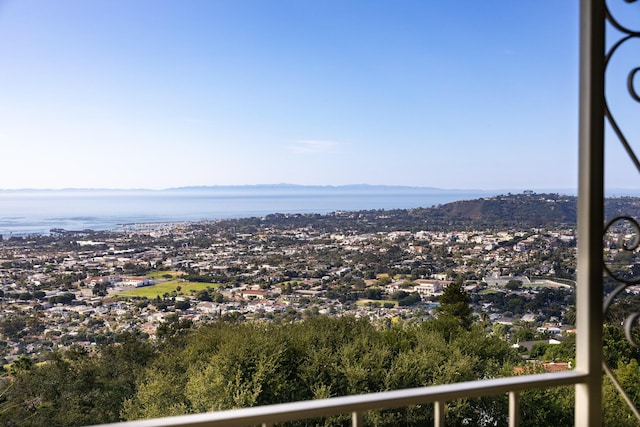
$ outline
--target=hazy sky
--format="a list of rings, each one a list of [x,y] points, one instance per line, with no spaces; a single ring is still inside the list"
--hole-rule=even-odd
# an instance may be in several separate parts
[[[578,62],[578,2],[569,0],[499,1],[202,0],[92,0],[0,0],[0,188],[162,188],[193,185],[262,184],[277,183],[336,185],[357,183],[488,189],[507,188],[540,189],[576,187],[577,177]],[[620,187],[638,186],[636,175],[619,172],[608,184]]]

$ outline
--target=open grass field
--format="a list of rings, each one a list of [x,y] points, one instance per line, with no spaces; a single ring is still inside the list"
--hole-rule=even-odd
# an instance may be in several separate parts
[[[486,289],[479,292],[480,295],[484,295],[500,293],[504,293],[505,292],[495,289]]]
[[[556,288],[554,289],[562,288],[569,289],[576,286],[571,286],[567,284],[553,281],[551,280],[547,280],[545,281],[533,282],[530,284],[524,284],[523,287],[526,288]]]
[[[163,283],[150,286],[142,287],[124,291],[118,294],[118,296],[133,297],[140,297],[155,298],[158,296],[162,297],[166,293],[171,294],[174,290],[179,295],[190,296],[193,290],[194,293],[200,290],[208,289],[206,287],[217,288],[221,285],[213,283],[189,282],[170,281],[170,282]],[[176,289],[180,287],[179,291]]]
[[[170,275],[172,279],[178,278],[180,276],[184,274],[183,272],[175,271],[155,271],[146,275],[148,278],[156,280],[157,279],[164,279],[166,275]]]
[[[366,306],[370,303],[374,303],[375,302],[380,303],[381,306],[385,304],[386,303],[391,303],[395,305],[397,304],[397,301],[393,300],[379,300],[361,299],[363,300],[358,300],[356,303],[357,306]]]
[[[287,280],[289,281],[285,281],[277,283],[275,286],[285,286],[288,284],[294,285],[298,285],[303,284],[303,281],[301,280]]]

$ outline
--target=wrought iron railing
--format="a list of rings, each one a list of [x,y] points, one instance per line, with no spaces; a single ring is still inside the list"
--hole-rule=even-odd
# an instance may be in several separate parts
[[[604,229],[606,239],[609,230],[618,229],[626,230],[629,238],[622,241],[619,248],[630,256],[623,265],[618,265],[613,259],[605,259],[604,268],[606,274],[617,286],[606,298],[603,307],[603,311],[606,316],[618,297],[631,286],[640,284],[640,278],[632,265],[640,265],[640,225],[636,219],[631,216],[622,215],[609,220]],[[605,77],[610,70],[614,59],[622,56],[621,52],[624,48],[640,41],[640,30],[635,30],[622,23],[622,12],[613,10],[605,0],[606,21],[614,30],[618,38],[611,41],[610,46],[606,52],[604,68]],[[604,114],[607,121],[624,150],[636,169],[640,174],[640,163],[625,132],[613,113],[606,93],[604,93]],[[623,73],[626,73],[626,86],[627,94],[632,101],[640,103],[640,96],[635,87],[635,79],[640,71],[640,67],[623,63]],[[635,416],[640,424],[640,412],[626,392],[614,374],[610,366],[603,360],[603,369]],[[623,323],[626,337],[631,346],[638,347],[639,343],[634,338],[632,330],[640,317],[640,313],[634,312],[627,316]],[[629,6],[637,0],[624,0]],[[640,28],[640,21],[636,23]]]

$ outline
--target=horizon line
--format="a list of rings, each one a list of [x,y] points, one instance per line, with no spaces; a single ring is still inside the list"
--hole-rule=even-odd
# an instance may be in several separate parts
[[[358,187],[365,188],[389,188],[409,190],[427,190],[438,191],[469,192],[489,192],[496,193],[503,192],[512,193],[514,192],[519,193],[532,191],[535,193],[555,193],[562,192],[577,193],[577,188],[568,187],[542,188],[531,187],[525,188],[507,188],[509,187],[488,189],[480,188],[447,188],[430,186],[387,184],[367,184],[363,183],[353,184],[303,184],[278,183],[274,184],[225,184],[203,185],[188,185],[175,187],[157,188],[133,187],[126,188],[104,187],[70,187],[48,188],[27,187],[15,188],[0,188],[1,192],[35,192],[40,191],[44,192],[71,191],[142,191],[159,192],[166,191],[187,190],[240,189],[261,188],[272,187],[306,189],[341,189]],[[616,188],[607,191],[640,192],[640,190],[634,189]]]

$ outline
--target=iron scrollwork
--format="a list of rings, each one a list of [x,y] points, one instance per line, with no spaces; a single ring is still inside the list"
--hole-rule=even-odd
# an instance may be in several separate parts
[[[616,297],[631,286],[640,285],[640,273],[632,268],[634,256],[640,258],[640,225],[637,220],[629,216],[620,216],[611,220],[605,225],[604,232],[605,237],[609,234],[618,234],[617,254],[624,254],[630,257],[622,257],[622,263],[618,257],[613,257],[609,259],[604,258],[603,268],[607,276],[619,284],[606,298],[603,307],[603,312],[606,317]],[[640,420],[640,412],[615,376],[608,364],[603,359],[603,368],[622,397],[638,420]],[[625,318],[622,323],[627,341],[634,347],[639,347],[639,344],[633,335],[632,329],[640,318],[640,313],[634,312]],[[609,242],[617,239],[608,239]]]
[[[616,297],[631,286],[640,285],[640,272],[632,266],[640,264],[633,262],[635,257],[640,260],[640,225],[637,220],[629,216],[620,216],[610,220],[605,226],[604,231],[605,237],[618,231],[617,257],[604,260],[603,267],[606,275],[618,284],[605,300],[603,305],[604,315],[607,315]],[[611,61],[615,54],[624,46],[628,46],[630,42],[640,40],[640,31],[633,30],[619,20],[614,14],[609,6],[609,2],[605,0],[606,20],[618,33],[620,37],[607,51],[605,57],[605,79],[611,68]],[[640,174],[640,163],[628,139],[613,116],[605,93],[604,101],[605,111],[605,117],[632,162]],[[638,420],[640,420],[640,412],[624,390],[607,363],[603,360],[603,368],[623,398]],[[633,329],[640,319],[640,313],[634,312],[627,316],[622,323],[627,341],[634,347],[640,346],[633,334]],[[631,67],[627,74],[626,81],[626,89],[631,100],[640,103],[640,96],[635,86],[636,78],[640,78],[640,67]],[[628,4],[634,3],[638,0],[624,0]]]
[[[607,51],[605,58],[605,76],[610,65],[611,60],[619,49],[633,40],[640,40],[640,31],[633,30],[622,24],[612,13],[605,0],[606,16],[607,21],[623,36]],[[640,163],[628,140],[613,116],[609,107],[606,95],[605,96],[605,116],[622,144],[628,155],[640,173]],[[635,80],[636,74],[640,71],[640,67],[635,67],[628,72],[627,79],[627,90],[631,98],[640,104],[640,96],[635,87]],[[627,3],[634,3],[638,0],[623,0]]]

